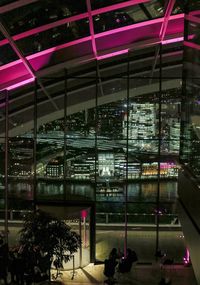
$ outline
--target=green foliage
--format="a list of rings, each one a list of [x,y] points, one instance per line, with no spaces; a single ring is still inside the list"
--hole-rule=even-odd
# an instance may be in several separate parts
[[[48,256],[51,261],[54,259],[60,267],[62,267],[62,263],[70,260],[72,254],[73,254],[77,251],[81,244],[81,240],[79,235],[70,228],[64,221],[60,220],[41,210],[35,211],[37,212],[29,213],[25,216],[22,230],[20,231],[20,235],[19,242],[23,247],[32,252],[36,249],[39,249],[44,254]]]

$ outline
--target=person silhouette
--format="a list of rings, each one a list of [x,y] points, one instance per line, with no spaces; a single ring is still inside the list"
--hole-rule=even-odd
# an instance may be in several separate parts
[[[7,269],[8,261],[7,263],[8,255],[8,247],[6,243],[5,244],[2,238],[0,238],[0,280],[4,279],[3,280],[5,285],[7,285]]]
[[[106,259],[105,258],[104,265],[104,274],[108,279],[104,281],[106,283],[110,285],[115,283],[114,276],[115,272],[115,268],[118,263],[113,257],[112,258]]]

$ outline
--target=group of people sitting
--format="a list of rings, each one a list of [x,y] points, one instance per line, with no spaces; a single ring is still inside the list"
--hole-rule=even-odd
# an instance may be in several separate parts
[[[10,284],[25,285],[23,284],[29,285],[33,283],[41,282],[49,279],[49,275],[50,261],[49,256],[40,251],[39,248],[28,249],[22,246],[14,248],[8,248],[8,245],[0,237],[0,283],[2,279],[4,281],[4,285],[8,285],[8,279],[10,279]]]
[[[104,281],[106,283],[110,285],[114,284],[115,282],[114,276],[117,266],[117,271],[121,273],[123,273],[130,272],[132,265],[132,264],[138,260],[137,255],[134,251],[129,248],[127,250],[125,255],[121,254],[123,253],[118,252],[116,248],[113,248],[110,253],[108,259],[105,259],[104,264],[104,274],[108,279]]]

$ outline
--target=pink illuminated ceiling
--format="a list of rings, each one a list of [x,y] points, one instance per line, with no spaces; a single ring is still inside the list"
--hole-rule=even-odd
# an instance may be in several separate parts
[[[182,39],[184,27],[184,15],[180,14],[170,16],[174,4],[174,0],[170,0],[164,17],[150,20],[95,34],[94,29],[93,16],[99,14],[114,10],[120,9],[141,3],[151,1],[149,0],[131,0],[120,3],[92,11],[91,7],[90,0],[86,0],[87,6],[87,12],[83,14],[60,20],[22,33],[12,37],[4,34],[5,38],[0,41],[0,47],[9,43],[20,59],[0,67],[0,90],[5,89],[11,89],[15,87],[20,86],[20,82],[25,84],[32,81],[42,69],[44,71],[53,66],[66,63],[75,60],[78,62],[95,59],[100,60],[112,56],[116,56],[134,49],[138,45],[143,47],[150,44],[156,44],[160,42],[167,44],[173,41]],[[90,35],[86,37],[47,49],[43,51],[30,55],[25,58],[20,52],[17,45],[17,40],[51,29],[65,23],[72,21],[78,20],[87,18],[89,22]],[[26,4],[28,1],[16,1],[21,5]],[[10,8],[1,7],[0,12]]]

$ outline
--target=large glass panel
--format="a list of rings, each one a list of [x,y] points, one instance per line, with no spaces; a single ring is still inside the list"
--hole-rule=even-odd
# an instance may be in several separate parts
[[[168,3],[168,1],[160,0],[162,1],[153,0],[151,1],[150,1],[146,3],[144,3],[144,5],[148,11],[152,16],[153,18],[162,17],[164,16],[164,13]]]
[[[106,137],[106,138],[111,140],[110,144],[112,144],[112,140],[121,140],[123,137],[123,126],[124,116],[126,109],[126,105],[124,100],[120,100],[120,101],[113,102],[105,105],[105,104],[98,106],[98,119],[97,126],[98,124],[97,135],[99,136]],[[116,92],[120,93],[119,92],[115,86],[115,90],[113,88],[113,96],[117,96]],[[103,87],[105,91],[106,86],[104,85]],[[114,86],[116,85],[114,84],[112,85]],[[106,91],[108,91],[107,88]],[[115,128],[112,127],[115,126]]]
[[[123,229],[125,219],[124,216],[124,204],[119,202],[118,203],[110,202],[109,203],[105,202],[96,203],[96,259],[100,260],[104,260],[107,258],[110,251],[114,247],[123,251],[124,245],[124,227]],[[114,231],[110,231],[112,224]],[[102,232],[102,223],[105,229]],[[106,235],[106,240],[105,238]]]
[[[99,14],[93,17],[95,34],[96,33],[98,33],[114,29],[133,24],[139,22],[143,21],[148,20],[147,16],[138,4],[133,6],[131,6],[124,8],[108,12]]]
[[[175,38],[174,43],[168,44],[166,39],[166,44],[162,45],[162,82],[166,81],[165,85],[166,84],[171,82],[171,84],[175,84],[177,80],[177,86],[180,81],[180,85],[176,87],[182,88],[181,87],[182,72],[183,62],[183,43],[182,41],[176,42]]]
[[[8,194],[8,208],[13,219],[22,219],[23,212],[19,212],[22,210],[27,210],[32,209],[33,205],[34,193],[33,181],[34,173],[34,147],[33,132],[34,110],[34,97],[33,86],[29,86],[21,89],[12,90],[9,94],[9,111],[8,122],[9,126],[8,155],[8,173],[9,177]],[[26,93],[28,89],[30,92]]]
[[[73,71],[69,75],[67,83],[67,87],[68,87],[66,103],[67,107],[66,112],[66,143],[65,176],[67,180],[66,187],[66,200],[94,200],[95,194],[95,184],[94,186],[96,165],[95,136],[96,122],[95,99],[96,92],[95,79],[95,69],[92,68],[87,75],[86,73],[82,76],[76,73],[74,77]]]
[[[164,264],[171,263],[182,263],[185,256],[187,247],[186,246],[183,233],[177,217],[177,216],[172,219],[172,224],[170,225],[170,229],[168,226],[167,230],[161,230],[160,228],[159,235],[159,243],[162,254],[164,254],[162,261]]]
[[[176,204],[174,203],[160,203],[159,226],[159,247],[163,255],[162,262],[165,263],[165,260],[169,260],[169,262],[176,263],[182,263],[186,250],[186,245],[184,240],[184,236],[181,228],[177,213]]]
[[[119,190],[119,194],[123,192],[123,184],[126,177],[126,140],[102,140],[98,139],[97,144],[98,149],[97,158],[97,176],[99,183],[99,190],[98,190],[100,196],[103,196],[104,191],[103,190],[112,188],[112,192]],[[120,185],[115,185],[115,183],[123,183]],[[100,195],[101,191],[103,195]],[[104,196],[109,196],[108,194]]]
[[[26,175],[25,179],[21,178],[21,179],[10,177],[10,182],[8,186],[8,193],[10,202],[8,203],[13,206],[14,206],[13,213],[17,210],[21,208],[20,207],[18,208],[17,202],[15,206],[14,205],[14,201],[15,199],[23,201],[24,199],[24,205],[26,200],[27,202],[27,207],[25,207],[25,209],[29,208],[28,205],[28,204],[32,203],[33,197],[33,181],[27,179],[29,178]],[[13,218],[13,219],[18,217],[16,213]]]
[[[193,42],[197,44],[199,44],[199,38],[200,34],[199,33],[200,23],[198,23],[199,18],[196,18],[194,17],[194,21],[188,21],[188,30],[187,39],[189,42]],[[196,19],[196,22],[195,20]]]
[[[199,167],[200,163],[199,146],[199,126],[200,128],[199,119],[199,92],[200,88],[199,69],[199,60],[200,56],[199,51],[199,26],[198,19],[192,12],[188,16],[188,20],[186,23],[187,28],[187,32],[185,44],[184,49],[184,65],[183,90],[184,100],[182,100],[182,113],[183,141],[181,142],[182,150],[182,159],[186,162],[188,167],[191,169],[193,174],[199,179]],[[192,11],[195,6],[195,4],[190,3],[189,7]],[[190,22],[190,16],[192,17]],[[196,11],[198,13],[200,11]],[[197,5],[198,8],[198,2]]]
[[[4,213],[5,207],[5,186],[6,182],[5,175],[5,168],[6,150],[6,146],[5,141],[6,143],[5,136],[5,122],[6,124],[5,116],[6,112],[5,107],[6,107],[5,102],[6,92],[0,92],[1,107],[0,112],[1,116],[0,117],[0,217],[4,222],[5,220],[5,211]],[[3,222],[0,226],[0,230],[1,232],[4,231],[4,226]]]
[[[69,200],[78,201],[94,201],[95,197],[95,185],[93,184],[89,181],[85,181],[82,174],[81,178],[79,181],[77,178],[73,179],[66,183],[66,194],[65,199],[69,201]],[[77,173],[80,174],[80,173],[81,172]]]
[[[31,86],[29,86],[30,89],[25,88],[20,90],[16,89],[9,93],[9,115],[8,119],[9,129],[9,164],[8,172],[11,177],[16,178],[23,177],[23,179],[32,179],[34,174],[33,155],[33,120],[34,108],[33,104],[34,100],[34,94],[33,90]],[[26,93],[28,89],[29,93]],[[27,187],[21,187],[25,189]]]
[[[199,0],[195,1],[191,1],[187,3],[189,3],[188,8],[190,12],[194,11],[195,12],[198,14],[199,11],[198,11],[200,8],[200,4]]]
[[[49,201],[54,200],[52,201],[59,200],[64,200],[64,190],[63,181],[60,181],[46,178],[46,179],[44,182],[42,179],[38,179],[37,184],[37,188],[36,199],[41,201],[42,200],[47,200]]]
[[[163,102],[161,107],[162,111],[161,118],[161,153],[164,154],[178,155],[179,154],[180,144],[180,132],[181,124],[180,126],[181,107],[180,100],[181,90],[177,88],[178,89],[168,90],[162,93],[162,102]]]
[[[5,119],[6,111],[5,107],[6,109],[6,91],[0,91],[0,107],[1,105],[0,110],[0,138],[4,138],[5,136],[5,125],[6,121]],[[2,140],[1,141],[2,143]]]
[[[150,180],[149,178],[145,181],[141,181],[129,182],[128,187],[128,201],[131,202],[147,202],[147,203],[151,202],[155,202],[157,197],[158,182],[154,180]],[[166,180],[168,181],[162,180],[164,181],[160,181],[160,186],[159,184],[160,190],[160,200],[163,201],[170,201],[174,202],[176,200],[177,196],[177,182],[173,180],[170,181]],[[162,163],[161,166],[166,163]]]
[[[175,2],[175,4],[173,8],[172,14],[174,15],[175,14],[183,13],[184,11],[184,4],[180,2],[181,3]]]
[[[21,136],[21,135],[25,137],[26,138],[33,138],[34,120],[34,83],[30,84],[32,85],[25,86],[18,89],[19,88],[13,89],[13,90],[9,92],[9,137]]]
[[[9,164],[8,173],[10,177],[18,177],[32,178],[34,173],[33,158],[33,141],[31,138],[21,137],[19,138],[10,138],[9,141]]]
[[[151,262],[154,260],[155,248],[156,233],[155,229],[156,221],[155,213],[156,205],[151,203],[128,203],[128,208],[127,212],[128,216],[128,241],[127,247],[132,249],[136,251],[138,258],[139,262]]]
[[[64,97],[65,93],[64,88],[64,79],[56,78],[50,78],[42,79],[41,83],[37,90],[37,134],[36,157],[36,166],[35,166],[37,181],[37,199],[41,200],[46,199],[51,200],[64,199],[64,186],[63,182],[64,174]],[[42,85],[43,89],[40,88]]]
[[[38,178],[45,177],[50,178],[59,179],[63,178],[64,172],[63,166],[63,162],[64,138],[59,138],[60,133],[57,133],[57,132],[53,134],[49,132],[45,137],[40,134],[38,134],[37,143],[37,158],[36,173]],[[51,125],[51,123],[48,124]]]
[[[92,0],[91,3],[91,5],[92,9],[96,9],[108,6],[115,4],[118,4],[126,1],[122,0],[106,0],[108,1],[100,0]]]
[[[18,57],[16,53],[15,53],[10,45],[11,44],[5,44],[7,45],[0,46],[0,66],[8,63],[18,59]]]
[[[15,35],[34,28],[63,19],[67,18],[74,15],[81,13],[86,12],[86,1],[80,0],[78,2],[71,0],[60,0],[56,1],[50,0],[46,1],[35,1],[34,3],[27,5],[21,7],[10,11],[2,15],[4,21],[11,35]]]
[[[85,19],[74,22],[71,22],[67,24],[61,25],[53,28],[19,40],[18,39],[17,43],[19,47],[23,52],[25,56],[53,47],[70,42],[71,41],[84,37],[89,35],[89,26],[86,20]]]

